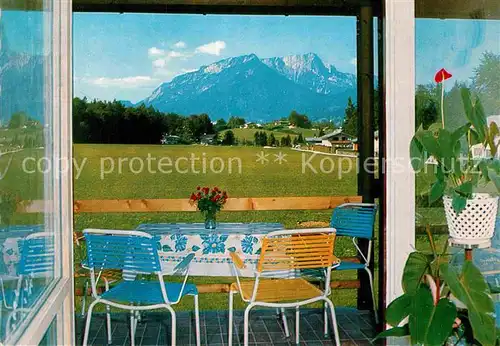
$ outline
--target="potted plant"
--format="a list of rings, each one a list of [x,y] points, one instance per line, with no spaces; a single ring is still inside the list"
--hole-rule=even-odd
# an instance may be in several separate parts
[[[496,192],[500,191],[500,162],[493,158],[497,155],[498,145],[496,138],[500,133],[497,123],[488,124],[481,102],[478,98],[473,99],[470,92],[467,88],[461,88],[461,94],[465,112],[468,122],[454,131],[450,131],[444,128],[444,116],[441,124],[433,124],[428,129],[418,128],[410,144],[410,153],[412,166],[415,171],[420,171],[431,157],[435,164],[431,167],[436,178],[429,191],[429,204],[443,198],[450,236],[455,243],[466,244],[489,245],[494,232],[498,201],[498,196],[480,192],[489,184],[496,186]],[[478,144],[490,151],[491,157],[474,158],[472,154],[472,147]],[[441,83],[446,78],[444,74]]]
[[[191,204],[197,204],[197,209],[201,211],[205,218],[205,228],[210,229],[216,229],[216,213],[221,210],[224,204],[226,203],[228,196],[226,192],[221,190],[217,187],[212,188],[208,187],[202,187],[198,186],[195,192],[191,194],[190,201]]]
[[[494,305],[489,288],[481,272],[469,261],[465,262],[460,272],[448,264],[447,245],[438,253],[428,226],[427,231],[432,253],[427,253],[416,251],[410,254],[405,265],[402,281],[404,294],[390,303],[386,311],[386,321],[392,328],[386,330],[379,334],[375,339],[390,337],[410,337],[411,345],[458,345],[462,344],[490,346],[496,345],[497,337],[494,314]]]

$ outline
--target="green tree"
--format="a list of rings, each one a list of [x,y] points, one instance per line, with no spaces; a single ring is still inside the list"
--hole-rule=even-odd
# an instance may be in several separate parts
[[[245,124],[246,122],[244,118],[233,116],[231,116],[228,121],[227,123],[227,127],[232,129],[235,128],[239,128]]]
[[[312,123],[307,116],[308,115],[303,114],[299,114],[297,111],[293,110],[292,111],[289,116],[288,120],[290,124],[300,128],[310,128],[312,127]]]
[[[180,138],[183,143],[188,144],[193,143],[195,139],[194,133],[192,129],[191,125],[188,119],[185,119],[184,124],[182,130],[180,134]]]
[[[271,146],[276,146],[277,144],[276,138],[275,137],[273,133],[272,132],[268,138],[268,145]]]
[[[9,122],[9,128],[11,129],[15,129],[22,128],[26,123],[28,119],[28,117],[25,112],[15,112],[11,117],[11,118]]]
[[[287,142],[285,137],[281,137],[280,141],[280,145],[281,147],[285,147],[287,146]]]
[[[233,132],[234,131],[229,130],[224,133],[224,136],[222,140],[222,145],[234,145],[235,143],[235,136]]]
[[[343,131],[350,135],[357,136],[358,111],[356,105],[353,104],[351,97],[350,98],[349,96],[347,105],[345,111],[345,115],[344,122],[342,127]]]
[[[226,129],[227,129],[227,122],[223,119],[221,118],[216,121],[215,127],[215,131],[220,132],[218,131],[222,131]]]
[[[318,137],[321,137],[325,135],[324,129],[322,128],[319,129]]]
[[[474,74],[472,78],[472,83],[473,89],[477,94],[479,96],[487,115],[499,114],[500,108],[500,54],[495,54],[491,52],[485,52],[481,58],[479,66],[474,70]]]
[[[293,141],[293,145],[296,146],[299,144],[298,137],[294,137]]]
[[[303,137],[302,133],[299,133],[297,140],[298,143],[301,144],[305,143],[305,141]]]
[[[439,104],[435,96],[435,86],[428,86],[418,85],[416,89],[415,96],[415,104],[416,116],[415,123],[416,129],[422,126],[426,130],[433,122],[434,124],[438,120]]]

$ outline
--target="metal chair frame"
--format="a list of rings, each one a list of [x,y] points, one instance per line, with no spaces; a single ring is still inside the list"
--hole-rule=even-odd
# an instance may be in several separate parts
[[[92,311],[96,304],[102,304],[130,311],[130,337],[132,346],[135,344],[135,331],[140,317],[139,312],[142,311],[164,308],[170,312],[172,320],[171,345],[176,345],[176,314],[172,307],[179,302],[182,298],[189,274],[190,264],[195,254],[189,254],[174,268],[172,272],[166,273],[162,272],[160,266],[159,258],[156,246],[153,246],[151,255],[155,262],[151,266],[153,270],[147,273],[140,271],[134,272],[137,274],[156,274],[158,278],[158,283],[160,286],[163,303],[144,305],[124,304],[103,298],[98,294],[97,287],[98,282],[104,269],[120,269],[127,272],[127,266],[131,268],[134,264],[133,259],[127,260],[127,265],[119,268],[110,268],[104,265],[99,268],[94,267],[90,254],[92,250],[91,242],[87,241],[87,249],[92,295],[94,300],[89,306],[87,314],[84,336],[83,346],[87,346],[91,319]],[[87,229],[83,231],[84,235],[120,237],[136,237],[148,241],[153,245],[153,238],[150,234],[138,231],[114,230]],[[177,301],[170,301],[168,297],[163,275],[172,275],[184,272],[184,277],[181,289]],[[196,344],[200,346],[200,332],[199,309],[198,294],[192,294],[194,298],[195,312]],[[111,325],[109,308],[107,311],[108,342],[111,342]],[[106,291],[109,291],[109,283],[105,280]],[[133,270],[129,269],[129,273]]]
[[[232,346],[233,316],[233,295],[239,291],[241,297],[248,305],[245,310],[244,317],[244,346],[248,346],[249,313],[253,307],[259,306],[275,308],[281,310],[284,321],[286,332],[288,332],[284,310],[286,308],[295,308],[296,312],[296,343],[299,343],[300,316],[299,307],[319,301],[323,301],[330,309],[335,336],[336,345],[340,345],[340,341],[334,305],[332,301],[328,297],[331,293],[330,285],[325,285],[324,289],[320,295],[306,299],[293,302],[272,302],[258,301],[257,296],[259,289],[259,283],[261,278],[266,276],[266,272],[260,264],[254,272],[255,279],[251,299],[245,299],[242,288],[239,276],[239,269],[245,268],[244,262],[235,252],[231,252],[232,263],[235,274],[238,291],[230,290],[229,295],[229,322],[228,345]],[[312,268],[325,270],[326,283],[330,282],[332,269],[339,265],[340,261],[333,255],[333,251],[335,239],[335,228],[319,228],[317,229],[304,229],[275,231],[268,234],[265,239],[272,239],[277,237],[310,236],[321,234],[333,234],[333,239],[330,250],[331,258],[330,263],[326,266],[309,267]],[[292,274],[297,278],[298,271],[300,277],[300,269],[294,269],[292,265],[287,275]],[[259,262],[263,263],[267,251],[263,248]],[[278,276],[286,275],[287,270],[276,270]],[[325,324],[327,323],[327,319],[325,319]]]

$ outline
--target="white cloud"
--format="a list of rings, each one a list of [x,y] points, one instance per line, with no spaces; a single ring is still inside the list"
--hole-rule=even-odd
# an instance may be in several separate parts
[[[167,56],[171,58],[179,58],[186,57],[186,55],[180,52],[175,51],[171,51],[169,52],[168,52]]]
[[[151,57],[159,57],[165,55],[165,50],[157,48],[158,47],[152,47],[148,49],[148,56]]]
[[[357,66],[357,58],[353,58],[350,60],[350,64],[355,65],[353,66]]]
[[[199,70],[197,69],[187,69],[183,68],[181,71],[183,72],[181,73],[189,73],[194,72]]]
[[[184,49],[188,46],[187,45],[185,42],[181,41],[178,42],[173,45],[174,48],[180,49]]]
[[[161,58],[153,61],[152,64],[154,68],[164,68],[167,64],[168,59],[162,58]]]
[[[153,78],[149,76],[131,76],[133,77],[111,78],[106,77],[90,78],[84,78],[84,81],[89,84],[102,87],[127,88],[140,88],[155,87],[161,82],[157,79]]]
[[[223,41],[216,41],[197,47],[195,51],[196,53],[200,53],[213,55],[220,56],[222,49],[223,51],[226,47],[226,43]]]

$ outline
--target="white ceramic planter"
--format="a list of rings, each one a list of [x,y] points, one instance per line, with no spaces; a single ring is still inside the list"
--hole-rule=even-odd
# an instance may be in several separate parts
[[[455,244],[472,245],[483,245],[490,242],[495,230],[495,224],[498,206],[498,197],[491,197],[489,194],[479,193],[474,195],[473,199],[467,200],[467,204],[465,209],[460,214],[456,214],[452,206],[452,198],[447,196],[443,197],[444,207],[450,236]]]

